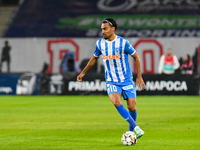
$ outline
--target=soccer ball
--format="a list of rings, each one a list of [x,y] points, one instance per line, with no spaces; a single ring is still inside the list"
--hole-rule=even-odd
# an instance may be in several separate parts
[[[123,134],[121,138],[121,142],[122,140],[123,145],[128,146],[135,145],[137,142],[137,138],[135,133],[131,131],[128,131],[124,133]]]

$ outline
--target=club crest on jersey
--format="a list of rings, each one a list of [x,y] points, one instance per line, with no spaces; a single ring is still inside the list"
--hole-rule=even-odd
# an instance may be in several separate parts
[[[104,60],[117,59],[121,58],[121,55],[112,55],[114,56],[110,55],[109,56],[103,55],[103,58]]]
[[[116,48],[116,52],[119,53],[119,48]]]

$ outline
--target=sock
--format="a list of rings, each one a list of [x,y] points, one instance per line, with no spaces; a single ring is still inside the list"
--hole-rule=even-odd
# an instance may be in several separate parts
[[[129,112],[129,113],[136,123],[137,115],[137,110],[134,112]]]
[[[136,122],[137,114],[137,110],[134,112],[130,112],[129,110],[129,113],[135,122]],[[133,131],[134,129],[129,123],[129,131]]]
[[[138,125],[136,123],[133,119],[129,113],[123,105],[121,105],[117,107],[116,108],[120,114],[129,124],[129,126],[132,128],[129,128],[129,131],[133,131],[133,129]]]

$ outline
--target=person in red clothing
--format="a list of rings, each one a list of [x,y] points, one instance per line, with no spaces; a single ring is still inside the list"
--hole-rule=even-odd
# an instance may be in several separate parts
[[[181,72],[181,74],[193,74],[193,62],[191,61],[190,56],[188,53],[185,57],[185,61],[184,62],[181,66],[180,68]]]
[[[160,74],[174,74],[176,69],[177,69],[181,66],[180,65],[176,56],[172,54],[172,50],[170,47],[167,51],[167,53],[161,56],[159,63],[158,72]]]

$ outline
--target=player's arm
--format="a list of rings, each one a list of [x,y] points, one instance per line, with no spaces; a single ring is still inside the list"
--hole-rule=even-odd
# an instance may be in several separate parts
[[[135,60],[136,64],[137,74],[136,82],[136,86],[139,85],[140,89],[143,89],[141,90],[145,89],[145,84],[142,77],[141,70],[141,66],[140,59],[136,51],[135,53],[131,55]]]
[[[93,66],[94,66],[97,61],[98,57],[93,56],[89,61],[85,67],[82,71],[77,77],[77,81],[82,81],[82,79],[85,75],[88,70]]]

